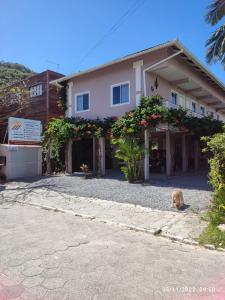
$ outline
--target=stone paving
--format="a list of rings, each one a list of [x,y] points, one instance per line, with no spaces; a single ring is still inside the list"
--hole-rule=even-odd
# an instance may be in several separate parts
[[[0,207],[0,299],[31,300],[41,299],[52,300],[101,300],[114,299],[118,300],[139,299],[143,300],[180,299],[224,299],[225,291],[225,254],[195,246],[183,244],[140,232],[133,231],[113,225],[103,224],[94,219],[89,220],[58,212],[49,211],[13,202],[2,201]]]
[[[72,196],[65,193],[53,191],[50,189],[44,187],[30,188],[20,188],[14,184],[6,185],[5,190],[0,193],[0,201],[5,202],[18,201],[22,203],[30,204],[43,207],[54,210],[62,210],[68,213],[72,212],[76,215],[86,218],[93,219],[106,223],[113,223],[123,227],[132,228],[136,230],[148,232],[154,234],[160,234],[172,238],[194,243],[194,239],[196,239],[207,225],[207,223],[201,219],[199,214],[189,212],[188,214],[184,212],[166,211],[157,210],[137,205],[114,202],[115,201],[107,201],[100,199],[84,197]]]

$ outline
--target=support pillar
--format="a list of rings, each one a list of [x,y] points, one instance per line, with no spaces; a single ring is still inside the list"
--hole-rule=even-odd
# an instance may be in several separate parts
[[[166,133],[166,175],[169,176],[172,174],[172,161],[171,144],[171,134],[169,130],[167,130]]]
[[[70,174],[72,173],[72,141],[71,139],[66,143],[65,152],[65,162],[66,172]]]
[[[187,172],[188,166],[187,148],[186,147],[186,138],[184,134],[182,136],[182,172]]]
[[[149,129],[145,129],[144,133],[145,149],[144,167],[144,177],[145,181],[149,180],[149,136],[150,134]]]
[[[69,82],[68,84],[67,91],[67,104],[66,117],[71,118],[72,116],[72,94],[73,82]]]
[[[96,139],[97,138],[93,137],[93,173],[96,173]]]
[[[199,141],[197,138],[194,142],[194,165],[195,171],[199,170],[200,158],[200,148]]]
[[[105,139],[106,138],[102,137],[100,138],[99,139],[98,155],[99,165],[99,169],[98,171],[99,175],[104,176],[105,174]]]

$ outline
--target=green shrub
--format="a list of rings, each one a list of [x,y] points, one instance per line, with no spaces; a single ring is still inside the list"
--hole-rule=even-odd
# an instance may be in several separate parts
[[[202,140],[206,142],[206,148],[202,151],[209,151],[212,155],[212,156],[209,161],[210,168],[209,177],[209,181],[210,183],[213,187],[215,191],[217,191],[222,188],[225,188],[225,126],[224,128],[224,132],[215,134],[211,137],[203,137]]]
[[[142,161],[144,153],[144,148],[141,144],[139,140],[134,138],[124,139],[125,138],[121,138],[113,142],[119,147],[117,148],[115,155],[116,157],[124,162],[124,166],[121,167],[121,170],[124,174],[126,178],[129,182],[134,182],[139,180],[143,178],[142,167]]]
[[[199,239],[200,243],[205,244],[213,244],[217,247],[225,247],[225,232],[220,231],[217,226],[225,223],[225,132],[222,133],[218,133],[210,137],[205,137],[201,139],[206,142],[206,147],[203,151],[208,151],[211,153],[211,157],[209,161],[210,168],[209,175],[209,181],[212,186],[214,190],[214,193],[210,211],[208,212],[209,223],[208,227],[204,230]],[[225,131],[225,126],[223,130]]]
[[[216,246],[214,247],[220,247],[225,248],[225,232],[223,232],[217,228],[218,227],[212,224],[208,224],[210,225],[205,229],[201,235],[198,240],[200,244],[212,244]]]

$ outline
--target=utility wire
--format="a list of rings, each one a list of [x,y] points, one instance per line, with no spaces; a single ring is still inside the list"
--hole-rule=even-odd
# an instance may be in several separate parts
[[[125,21],[125,20],[138,10],[144,3],[147,0],[137,0],[117,21],[107,32],[107,33],[102,36],[87,52],[80,60],[75,68],[76,69],[80,66],[89,55],[106,40],[108,36],[115,32]]]

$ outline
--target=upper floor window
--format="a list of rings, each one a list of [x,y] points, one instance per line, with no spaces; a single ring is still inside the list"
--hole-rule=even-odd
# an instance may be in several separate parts
[[[112,105],[119,105],[129,103],[129,83],[120,83],[122,84],[113,85],[112,88]]]
[[[89,92],[84,92],[86,93],[78,94],[76,96],[76,111],[79,112],[85,111],[89,110]]]
[[[171,100],[172,104],[178,105],[177,104],[177,93],[173,92],[171,94]]]
[[[40,84],[38,85],[32,86],[30,89],[30,97],[32,97],[41,96],[43,92],[42,89],[42,84]]]
[[[200,114],[204,116],[205,114],[205,107],[204,106],[200,106]]]
[[[213,118],[214,118],[214,113],[212,112],[210,112],[210,117]]]
[[[192,102],[192,104],[191,108],[192,112],[196,112],[196,103],[194,102]]]

